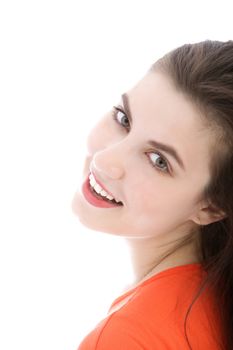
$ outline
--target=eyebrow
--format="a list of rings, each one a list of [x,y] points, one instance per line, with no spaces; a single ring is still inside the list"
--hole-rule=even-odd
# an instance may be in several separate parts
[[[185,171],[185,167],[183,162],[177,151],[170,145],[167,145],[157,141],[153,140],[149,140],[148,143],[150,145],[171,155],[177,162],[181,168]],[[129,104],[129,99],[127,93],[123,93],[121,96],[123,103],[124,108],[128,118],[129,118],[131,125],[133,124],[133,120]]]

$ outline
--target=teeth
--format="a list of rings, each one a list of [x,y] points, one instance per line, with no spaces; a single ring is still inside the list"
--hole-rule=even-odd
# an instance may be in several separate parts
[[[95,190],[98,194],[101,192],[102,188],[97,184],[96,184],[93,186]]]
[[[91,185],[95,190],[96,192],[104,197],[108,198],[109,200],[113,200],[114,198],[105,192],[99,185],[94,182],[94,184],[92,181]]]
[[[97,184],[94,178],[93,174],[90,174],[89,178],[91,186],[95,189],[96,192],[102,196],[108,198],[106,199],[112,200],[114,199],[117,203],[121,202],[117,200],[106,192],[106,191],[103,190],[99,184]]]
[[[106,198],[110,199],[108,200],[113,200],[115,198],[109,195],[107,195]],[[116,201],[116,200],[115,199],[115,201]]]
[[[108,193],[107,195],[107,191],[106,193],[103,189],[100,193],[102,196],[106,196],[107,197]]]
[[[89,176],[90,183],[92,187],[95,185],[95,180],[90,177]]]

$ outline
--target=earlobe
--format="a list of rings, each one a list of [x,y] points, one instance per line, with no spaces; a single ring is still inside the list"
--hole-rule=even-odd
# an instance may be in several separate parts
[[[226,213],[224,211],[220,210],[215,207],[211,205],[210,205],[207,207],[201,208],[192,219],[196,224],[201,225],[207,225],[221,220],[227,217]]]

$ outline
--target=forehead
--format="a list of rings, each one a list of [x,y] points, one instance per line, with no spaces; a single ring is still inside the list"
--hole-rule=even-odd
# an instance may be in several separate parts
[[[201,122],[201,114],[182,92],[178,91],[174,86],[171,80],[166,76],[160,73],[150,72],[137,83],[132,89],[127,92],[130,100],[130,105],[131,109],[134,109],[137,115],[141,111],[141,118],[145,119],[151,123],[159,118],[171,125],[176,125],[179,123],[181,128],[184,124],[186,127],[191,126],[197,130],[202,131],[204,126]]]
[[[135,128],[141,129],[140,135],[145,138],[171,145],[176,149],[183,161],[186,168],[191,170],[198,166],[194,163],[199,159],[199,163],[207,163],[207,169],[210,158],[209,153],[211,145],[211,134],[202,121],[202,117],[201,113],[195,105],[181,92],[176,89],[170,79],[162,73],[154,72],[149,72],[131,89],[127,93],[129,100],[129,104]]]

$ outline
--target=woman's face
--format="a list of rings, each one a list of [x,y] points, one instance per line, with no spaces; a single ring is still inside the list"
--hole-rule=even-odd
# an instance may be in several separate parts
[[[211,145],[210,135],[201,122],[200,113],[183,94],[175,89],[168,77],[160,73],[149,72],[139,82],[122,97],[115,106],[120,108],[123,112],[116,111],[113,107],[92,129],[87,140],[88,153],[83,173],[85,181],[91,169],[97,178],[118,200],[122,201],[124,205],[111,208],[102,208],[94,206],[85,199],[81,189],[75,194],[72,205],[73,211],[78,216],[81,223],[94,230],[111,233],[129,238],[147,238],[156,237],[165,241],[173,240],[189,232],[192,227],[196,226],[196,215],[198,208],[198,199],[204,187],[209,182],[209,152]],[[175,150],[177,157],[159,147],[154,143],[160,143],[166,145]],[[117,120],[113,119],[113,111]],[[130,113],[133,121],[130,121]],[[128,111],[126,107],[128,102]]]

